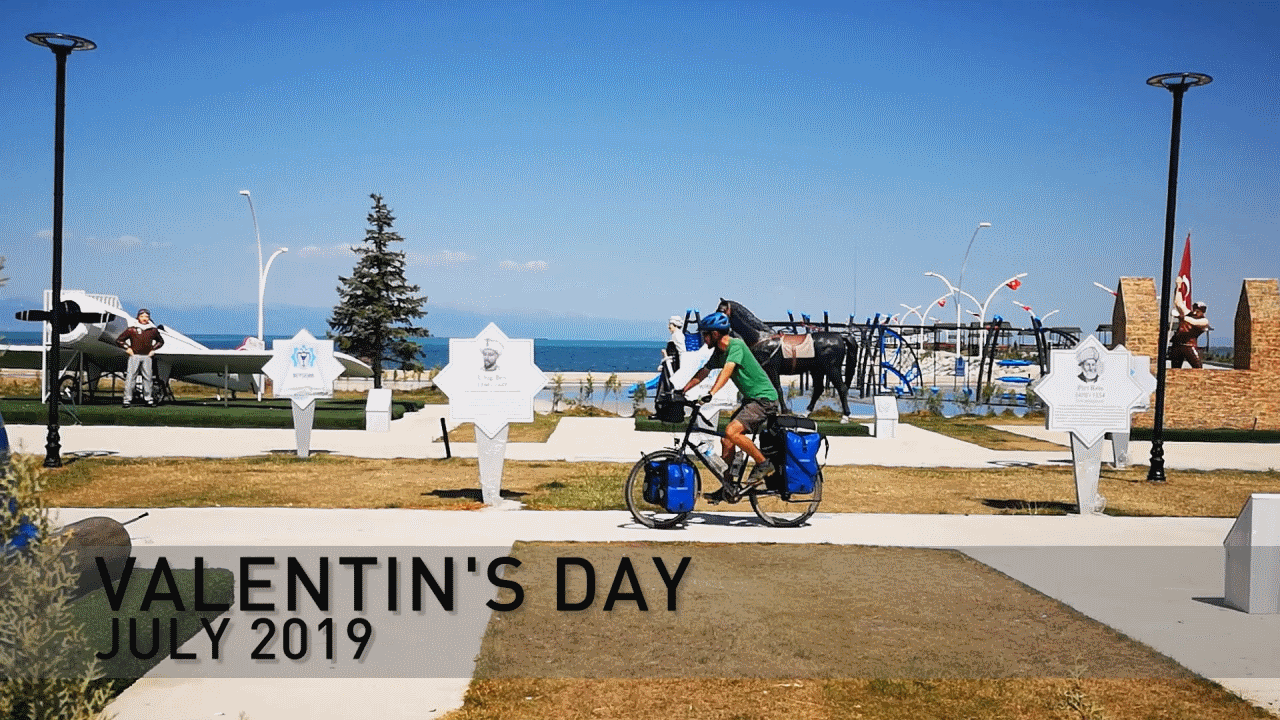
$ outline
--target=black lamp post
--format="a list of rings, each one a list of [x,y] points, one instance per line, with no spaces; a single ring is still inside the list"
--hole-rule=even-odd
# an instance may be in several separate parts
[[[61,302],[64,130],[66,61],[73,50],[93,50],[97,44],[84,38],[60,33],[33,33],[26,36],[27,41],[49,48],[56,56],[56,108],[54,161],[52,277],[51,284],[51,308],[45,320],[49,323],[51,335],[48,368],[48,429],[44,467],[61,467],[57,377],[60,370],[60,335],[65,322]]]
[[[1162,483],[1166,481],[1162,433],[1168,351],[1170,292],[1174,238],[1180,134],[1183,94],[1191,87],[1207,84],[1213,80],[1210,76],[1198,73],[1170,73],[1152,77],[1147,80],[1148,85],[1165,88],[1173,93],[1173,107],[1163,261],[1157,361],[1157,384],[1148,481]]]

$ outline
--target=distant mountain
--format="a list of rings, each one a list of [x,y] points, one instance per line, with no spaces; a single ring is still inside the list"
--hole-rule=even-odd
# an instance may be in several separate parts
[[[615,340],[660,340],[666,337],[665,316],[649,321],[624,320],[539,310],[484,313],[428,303],[423,323],[435,337],[474,337],[490,322],[496,323],[508,336],[554,339]],[[170,325],[188,335],[203,334],[255,335],[257,327],[257,305],[243,304],[227,306],[169,307],[162,304],[148,305],[155,322]],[[292,306],[268,305],[264,311],[265,329],[267,335],[290,335],[304,327],[319,337],[328,330],[327,320],[332,309]],[[16,320],[14,312],[41,307],[37,298],[0,298],[0,334],[9,331],[35,331],[39,325]],[[133,313],[138,307],[127,298],[122,298],[126,310]]]

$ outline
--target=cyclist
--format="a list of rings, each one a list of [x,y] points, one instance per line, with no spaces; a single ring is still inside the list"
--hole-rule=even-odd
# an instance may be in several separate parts
[[[713,350],[710,360],[681,388],[681,393],[686,393],[705,379],[712,369],[722,368],[709,393],[702,398],[707,403],[731,378],[744,398],[741,405],[731,417],[722,440],[722,455],[727,465],[731,467],[736,447],[742,449],[756,464],[746,482],[744,490],[759,484],[776,469],[752,441],[748,434],[757,431],[768,414],[779,412],[778,395],[771,381],[744,341],[730,335],[730,321],[724,313],[716,312],[701,319],[699,327],[704,344]],[[724,500],[724,488],[706,494],[706,499],[714,503]]]

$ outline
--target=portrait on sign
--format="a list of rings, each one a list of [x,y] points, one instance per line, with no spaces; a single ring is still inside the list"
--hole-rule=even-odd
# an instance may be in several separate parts
[[[1080,371],[1077,376],[1080,381],[1086,383],[1097,383],[1103,368],[1097,348],[1090,346],[1084,346],[1077,351],[1076,358]]]
[[[482,358],[482,367],[484,372],[496,372],[498,369],[498,362],[501,356],[503,349],[502,343],[494,339],[486,339],[480,351]]]

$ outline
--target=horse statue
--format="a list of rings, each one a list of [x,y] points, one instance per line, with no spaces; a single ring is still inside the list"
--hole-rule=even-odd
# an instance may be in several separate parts
[[[812,374],[813,393],[807,412],[813,411],[825,387],[824,378],[836,388],[842,409],[841,423],[849,422],[848,390],[857,357],[857,344],[852,338],[841,333],[826,331],[819,331],[802,334],[779,334],[738,302],[722,298],[716,310],[728,316],[732,330],[748,345],[778,391],[779,397],[785,404],[785,397],[780,382],[780,375]]]

